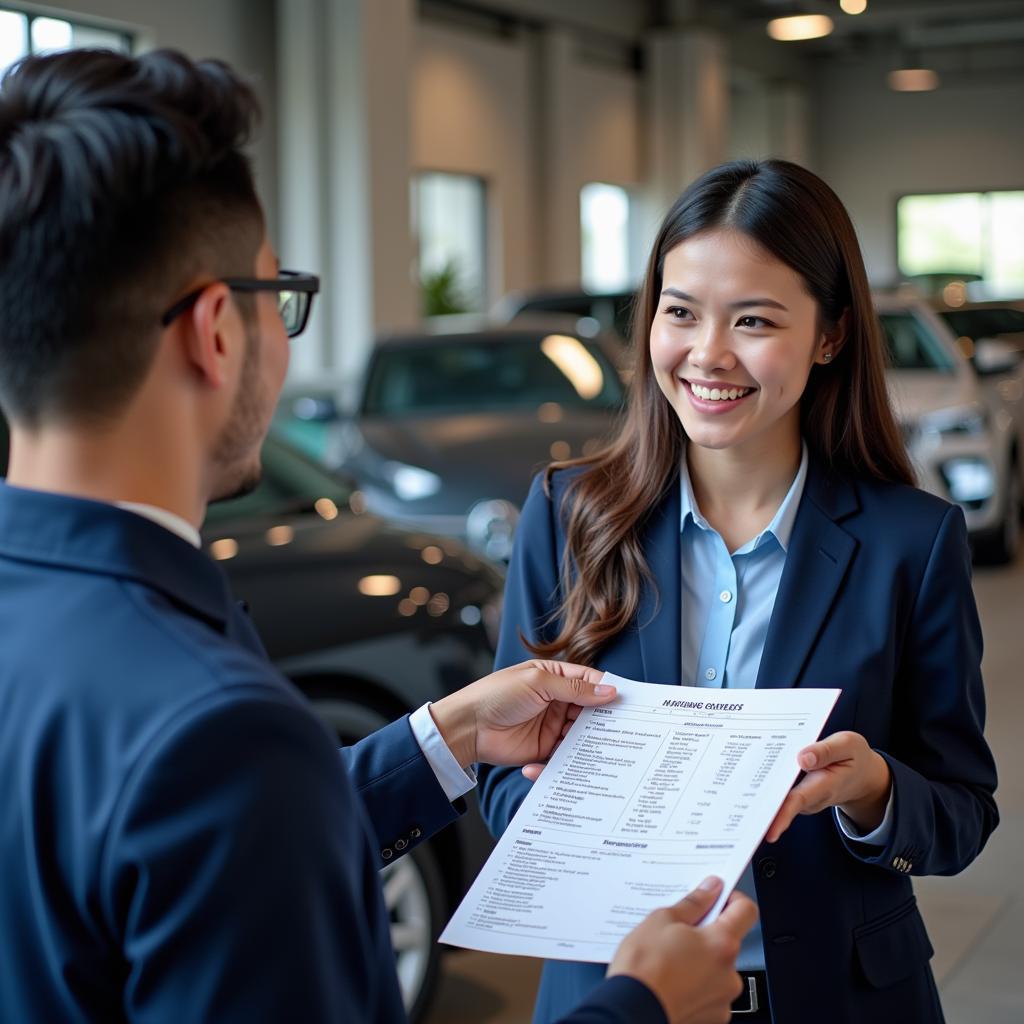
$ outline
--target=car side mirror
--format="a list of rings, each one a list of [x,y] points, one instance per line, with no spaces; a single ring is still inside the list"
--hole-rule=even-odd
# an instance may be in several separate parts
[[[1001,340],[989,338],[983,338],[976,341],[973,359],[973,365],[979,376],[993,376],[1012,372],[1017,369],[1021,361],[1021,353],[1011,345]]]

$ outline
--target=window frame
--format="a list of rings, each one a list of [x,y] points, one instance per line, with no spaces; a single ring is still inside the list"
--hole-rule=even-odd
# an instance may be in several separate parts
[[[28,9],[16,4],[0,3],[0,12],[16,14],[26,18],[26,37],[29,49],[18,60],[52,50],[37,50],[34,45],[32,28],[35,21],[41,19],[64,21],[74,27],[97,32],[101,32],[120,37],[125,46],[124,53],[131,55],[135,53],[136,45],[136,34],[123,27],[91,20],[87,17],[68,16],[67,12],[56,10],[48,11],[37,9]]]

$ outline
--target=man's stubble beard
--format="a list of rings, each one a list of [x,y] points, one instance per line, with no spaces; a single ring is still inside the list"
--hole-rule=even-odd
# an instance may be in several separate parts
[[[246,324],[246,348],[237,391],[229,418],[215,444],[212,456],[217,482],[210,501],[223,501],[249,494],[257,487],[261,479],[260,452],[267,428],[268,418],[260,373],[259,353],[261,341],[256,322]]]

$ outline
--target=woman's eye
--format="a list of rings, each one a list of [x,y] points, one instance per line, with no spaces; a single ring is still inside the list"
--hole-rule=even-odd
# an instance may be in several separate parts
[[[745,316],[738,319],[737,326],[755,329],[761,329],[774,326],[771,322],[763,318],[755,316]]]
[[[666,308],[665,313],[674,319],[681,320],[692,318],[692,315],[686,307],[676,306],[671,306]]]

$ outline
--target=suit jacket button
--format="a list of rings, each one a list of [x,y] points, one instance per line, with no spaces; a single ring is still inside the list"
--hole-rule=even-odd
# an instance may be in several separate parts
[[[758,863],[758,871],[761,878],[768,879],[775,877],[777,869],[777,862],[772,858],[765,858]]]
[[[415,827],[411,829],[409,834],[411,839],[417,839],[421,837],[422,833],[421,829],[419,827]]]
[[[395,850],[402,851],[407,847],[408,843],[406,839],[398,839],[394,844]]]
[[[385,846],[381,851],[380,855],[383,860],[390,860],[393,856],[393,850]]]

